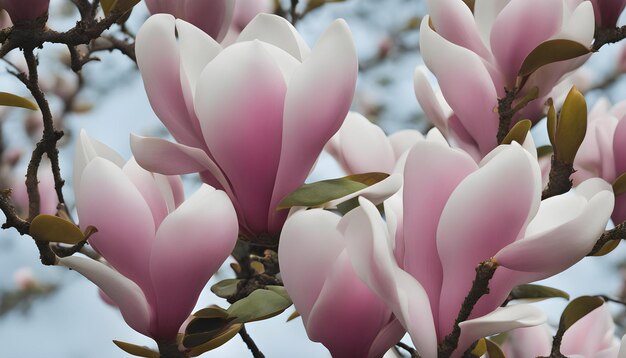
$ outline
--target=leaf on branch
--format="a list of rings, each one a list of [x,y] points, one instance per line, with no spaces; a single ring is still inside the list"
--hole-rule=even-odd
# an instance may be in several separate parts
[[[485,340],[487,353],[489,357],[490,358],[505,358],[505,356],[503,352],[500,347],[495,343],[490,340],[486,339]]]
[[[5,106],[16,107],[23,108],[35,111],[39,109],[37,105],[33,102],[27,99],[10,93],[4,92],[0,92],[0,105]]]
[[[514,141],[520,144],[523,144],[529,132],[532,125],[531,121],[527,119],[517,122],[511,129],[504,139],[501,144],[510,144]]]
[[[30,226],[29,234],[36,240],[69,244],[74,245],[86,239],[84,235],[76,225],[57,216],[41,214],[34,218]]]
[[[225,279],[215,284],[211,287],[211,291],[216,295],[222,298],[227,298],[235,294],[237,290],[238,285],[241,280],[237,279]]]
[[[257,289],[248,296],[232,304],[227,310],[229,317],[234,319],[233,323],[244,323],[262,320],[278,315],[292,305],[292,301],[288,297],[283,287],[279,286],[268,286],[267,289]]]
[[[583,45],[575,41],[563,39],[555,39],[543,42],[530,52],[522,64],[518,74],[519,77],[527,77],[542,67],[549,64],[561,61],[573,59],[590,53],[590,49]]]
[[[304,12],[307,13],[327,3],[343,2],[346,0],[311,0],[307,2],[307,5]]]
[[[562,313],[559,325],[559,331],[564,332],[579,320],[591,312],[604,304],[604,300],[602,298],[594,296],[582,296],[575,299],[569,303]]]
[[[486,352],[487,354],[487,345],[486,340],[485,338],[481,338],[476,344],[474,348],[471,352],[472,355],[476,357],[482,357]]]
[[[288,317],[286,322],[289,322],[299,317],[300,317],[300,313],[296,310]]]
[[[530,284],[523,284],[515,287],[511,292],[509,296],[509,300],[527,300],[538,301],[553,298],[563,298],[569,300],[570,297],[568,293],[558,289],[550,287],[540,285]]]
[[[234,324],[226,329],[223,333],[201,345],[194,348],[189,352],[189,356],[194,357],[199,356],[224,344],[234,337],[240,331],[244,324]]]
[[[596,252],[589,256],[598,256],[596,257],[604,256],[610,253],[618,247],[621,241],[622,240],[609,240]]]
[[[146,347],[132,344],[121,341],[113,340],[113,343],[125,352],[134,356],[149,358],[157,358],[161,357],[159,353],[150,349]]]
[[[310,207],[315,207],[320,206],[331,201],[351,194],[375,184],[387,178],[390,174],[376,172],[352,175],[341,178],[321,181],[309,184],[304,184],[286,197],[278,204],[277,210],[287,209],[295,206]]]
[[[130,10],[142,0],[101,0],[102,9],[107,17],[110,13],[114,11],[122,12],[123,13]]]
[[[555,134],[555,152],[558,159],[565,163],[573,163],[576,155],[585,137],[587,128],[587,107],[585,99],[581,92],[576,89],[576,87],[572,87],[563,104],[560,114]]]
[[[613,184],[613,188],[614,194],[616,197],[625,193],[626,193],[626,173],[623,173],[615,180]]]
[[[537,152],[538,158],[542,158],[546,156],[551,156],[553,153],[553,147],[549,145],[545,145],[537,148]]]

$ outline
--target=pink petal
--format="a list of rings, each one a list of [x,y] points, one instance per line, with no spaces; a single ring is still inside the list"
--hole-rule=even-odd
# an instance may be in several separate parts
[[[465,178],[451,195],[441,215],[437,232],[437,246],[443,269],[443,280],[439,310],[440,334],[445,335],[449,333],[463,301],[470,289],[475,275],[475,267],[481,262],[493,257],[501,248],[514,241],[525,227],[535,202],[540,195],[541,186],[537,186],[538,164],[530,159],[526,151],[518,145],[507,146],[479,169]]]
[[[338,205],[356,197],[363,197],[377,205],[382,203],[400,190],[402,186],[402,178],[400,174],[393,174],[385,179],[375,184],[340,198],[332,200],[322,205],[322,207],[329,208],[334,208]]]
[[[529,356],[536,357],[545,356],[549,356],[552,348],[552,335],[549,330],[547,324],[542,325],[515,329],[509,332],[507,340],[502,347],[505,352],[507,357],[514,358],[523,358]]]
[[[263,42],[274,45],[288,53],[300,62],[304,60],[310,54],[310,49],[297,31],[288,21],[281,17],[271,14],[259,14],[243,29],[236,42],[251,41],[257,39]]]
[[[476,23],[482,39],[485,44],[490,44],[491,31],[494,23],[498,15],[502,10],[511,0],[480,0],[475,2],[474,9],[474,15]]]
[[[396,161],[419,141],[423,140],[424,136],[419,132],[420,131],[407,129],[408,130],[401,130],[389,135],[388,139],[393,149]]]
[[[368,358],[375,358],[383,356],[385,352],[389,350],[390,345],[396,344],[406,333],[406,331],[395,317],[392,317],[389,323],[381,330],[371,346]]]
[[[438,34],[455,44],[466,48],[477,54],[487,60],[491,60],[491,55],[485,46],[480,37],[477,26],[472,13],[468,6],[462,2],[454,0],[427,0],[429,13],[432,18],[433,25]]]
[[[285,196],[303,183],[326,143],[340,127],[348,112],[354,93],[358,68],[356,52],[350,31],[344,20],[335,20],[322,35],[310,55],[306,58],[290,80],[284,108],[283,138],[280,161],[270,208],[274,208]],[[280,214],[270,218],[270,231],[278,231],[283,219]]]
[[[405,248],[404,269],[419,281],[428,294],[433,311],[438,312],[439,300],[443,272],[437,249],[436,234],[441,214],[452,192],[465,177],[477,169],[476,163],[465,153],[459,150],[451,149],[447,145],[428,141],[423,141],[416,144],[408,155],[404,173],[405,177],[404,194],[404,242]]]
[[[492,110],[496,107],[498,96],[490,75],[479,56],[464,48],[451,43],[430,28],[428,24],[430,18],[426,17],[422,22],[420,33],[422,55],[427,66],[434,73],[437,78],[444,97],[469,133],[478,144],[481,151],[484,155],[496,146],[496,136],[498,124],[498,115]]]
[[[463,352],[467,349],[477,340],[481,338],[523,327],[528,327],[540,325],[546,322],[546,316],[541,310],[533,306],[525,304],[519,304],[498,308],[490,314],[474,319],[462,322],[459,325],[461,329],[461,338],[460,336],[457,352]]]
[[[243,29],[249,23],[260,13],[274,13],[275,4],[273,0],[241,0],[236,2],[235,6],[235,10],[233,18],[233,25],[239,30]]]
[[[395,261],[391,246],[391,240],[376,207],[366,199],[359,198],[360,207],[353,210],[343,217],[340,226],[344,233],[347,245],[347,251],[355,271],[361,280],[385,302],[405,328],[409,332],[417,350],[424,357],[436,356],[437,346],[437,339],[434,321],[427,295],[420,283],[404,271],[400,269]]]
[[[564,270],[584,257],[591,249],[604,230],[612,211],[614,199],[609,186],[600,179],[592,179],[578,185],[577,192],[589,191],[589,194],[563,195],[544,200],[536,217],[527,228],[526,237],[511,244],[502,249],[495,257],[502,266],[512,269],[522,271],[541,272],[544,277],[548,277]],[[558,251],[558,255],[553,254]]]
[[[569,39],[580,43],[588,47],[592,43],[595,29],[594,15],[593,5],[589,2],[583,1],[576,7],[572,13],[565,17],[567,21],[564,21],[563,26],[559,34],[556,35],[555,38],[564,39]]]
[[[145,170],[138,165],[135,160],[131,158],[122,169],[124,173],[127,177],[139,191],[150,209],[151,210],[154,222],[154,227],[158,227],[166,216],[168,215],[168,207],[164,197],[152,173]]]
[[[312,309],[306,327],[310,340],[322,342],[329,350],[333,357],[367,357],[371,346],[381,329],[385,327],[391,315],[391,311],[385,305],[356,275],[353,270],[345,249],[333,264],[322,290]],[[389,342],[387,349],[391,348],[396,342]]]
[[[140,287],[132,281],[116,271],[97,261],[80,257],[73,256],[59,259],[59,265],[67,267],[80,273],[99,287],[108,297],[114,301],[128,325],[138,332],[150,336],[148,330],[150,322],[150,308]]]
[[[223,188],[227,191],[230,191],[230,185],[218,165],[201,149],[191,147],[181,144],[170,142],[164,139],[158,138],[141,137],[131,134],[130,143],[132,152],[140,166],[149,171],[167,175],[173,175],[184,174],[209,171],[209,173],[202,178],[209,178]]]
[[[235,0],[214,0],[210,1],[202,0],[186,0],[184,7],[184,16],[178,15],[184,20],[193,24],[208,34],[217,41],[220,42],[226,35],[230,25],[234,11],[235,4]]]
[[[203,72],[197,88],[197,97],[204,99],[196,103],[196,110],[201,121],[203,135],[214,157],[229,180],[233,191],[237,198],[247,225],[256,234],[268,232],[268,214],[274,212],[270,202],[281,150],[283,123],[283,108],[287,89],[280,70],[270,55],[259,41],[232,44],[209,64]]]
[[[98,232],[91,236],[89,241],[115,269],[138,284],[149,299],[152,292],[148,269],[150,253],[155,233],[155,225],[151,210],[141,193],[119,167],[103,158],[95,158],[85,168],[81,179],[80,190],[77,194],[77,209],[81,228],[85,228],[90,225],[97,228]]]
[[[85,130],[81,130],[79,136],[76,146],[74,158],[73,173],[72,177],[74,192],[76,196],[78,195],[82,174],[84,169],[90,161],[97,157],[101,157],[112,162],[120,168],[124,166],[125,160],[116,152],[104,144],[88,136]]]
[[[180,50],[175,34],[175,20],[173,16],[164,14],[158,14],[151,17],[146,21],[137,34],[136,43],[136,53],[138,66],[142,75],[146,92],[151,105],[155,113],[178,142],[189,146],[202,148],[204,144],[200,139],[200,135],[194,129],[196,119],[192,109],[185,100],[185,92],[188,98],[192,92],[187,81],[181,81],[181,69]]]
[[[530,52],[541,43],[549,39],[561,29],[563,14],[563,0],[511,0],[507,6],[502,9],[493,25],[490,38],[492,51],[509,87],[513,86],[522,63]]]
[[[444,135],[447,135],[448,129],[448,116],[445,115],[443,110],[428,79],[425,74],[426,69],[421,67],[416,68],[414,75],[414,89],[417,100],[425,115],[427,120],[437,127]]]
[[[303,320],[306,326],[309,319],[309,314],[321,291],[333,265],[339,255],[344,248],[344,243],[340,233],[337,229],[340,217],[330,212],[319,209],[297,211],[287,219],[281,233],[278,255],[281,266],[281,276],[287,290]]]
[[[622,173],[626,173],[626,120],[622,119],[618,123],[614,133],[613,140],[613,152],[615,164],[615,169],[617,176],[621,175]]]
[[[372,123],[360,114],[355,112],[350,112],[346,118],[339,132],[339,143],[343,160],[347,166],[346,171],[351,174],[365,173],[370,172],[379,172],[390,173],[392,172],[396,162],[392,146],[381,128]]]
[[[150,270],[156,298],[156,312],[158,323],[153,335],[160,338],[170,338],[175,337],[181,325],[193,309],[200,293],[211,277],[228,257],[235,246],[238,233],[238,225],[235,211],[227,195],[207,185],[203,186],[165,219],[157,231],[150,260]]]
[[[607,305],[604,304],[583,317],[567,330],[564,335],[561,346],[561,352],[567,356],[578,354],[587,357],[594,357],[599,353],[605,350],[619,346],[614,335],[615,331],[615,325],[612,317]]]

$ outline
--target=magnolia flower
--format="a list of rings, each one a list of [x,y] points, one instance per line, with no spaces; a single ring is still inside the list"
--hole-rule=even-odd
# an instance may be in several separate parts
[[[119,308],[126,322],[135,330],[154,339],[175,339],[179,329],[194,307],[200,293],[210,278],[227,258],[234,247],[237,237],[236,213],[226,194],[205,184],[184,202],[180,177],[169,177],[144,171],[133,159],[125,163],[114,151],[82,132],[75,159],[74,184],[78,214],[81,227],[94,226],[98,231],[89,238],[89,242],[106,260],[110,267],[100,262],[80,257],[60,258],[60,264],[74,269],[95,283]]]
[[[591,249],[604,230],[613,207],[613,197],[610,186],[600,179],[592,179],[580,185],[576,193],[554,197],[541,202],[541,176],[536,158],[518,144],[499,146],[477,165],[467,153],[452,148],[440,140],[419,141],[409,152],[404,171],[403,224],[394,220],[398,215],[391,206],[385,206],[386,225],[374,204],[360,197],[361,206],[344,216],[342,225],[348,252],[356,273],[391,309],[409,333],[420,354],[427,357],[436,356],[437,343],[451,332],[463,300],[470,290],[477,265],[492,257],[500,265],[490,283],[490,293],[482,298],[474,308],[469,320],[461,324],[461,338],[456,352],[460,354],[479,338],[521,326],[537,325],[545,318],[535,309],[519,305],[499,309],[513,287],[551,276],[567,268],[584,257]]]
[[[577,171],[572,177],[575,186],[588,178],[599,177],[609,182],[614,182],[617,177],[626,172],[626,119],[626,100],[611,107],[610,102],[604,98],[597,102],[589,113],[587,134],[579,150],[574,163],[574,167]],[[612,219],[615,224],[619,224],[626,220],[626,194],[622,194],[617,197]]]
[[[42,16],[47,14],[50,0],[0,0],[0,7],[7,11],[13,23],[18,23],[20,22],[34,20]]]
[[[620,15],[626,6],[626,0],[590,0],[593,5],[595,17],[596,26],[608,28],[615,27],[620,16]]]
[[[165,174],[200,173],[203,181],[227,192],[237,211],[242,234],[251,236],[266,233],[273,235],[279,232],[288,213],[274,210],[278,203],[288,194],[303,184],[325,144],[339,128],[347,114],[354,94],[357,71],[357,56],[350,32],[344,20],[338,20],[331,24],[311,51],[287,20],[273,15],[259,14],[242,32],[236,43],[222,50],[219,44],[190,24],[166,15],[156,15],[148,19],[137,35],[136,49],[139,66],[150,102],[155,112],[179,143],[172,143],[162,139],[133,137],[131,141],[133,152],[139,164],[148,170]]]
[[[235,6],[232,24],[232,27],[238,32],[242,31],[259,13],[273,13],[275,9],[275,2],[272,0],[237,0]]]
[[[430,14],[421,23],[420,38],[421,51],[425,64],[436,77],[444,97],[455,114],[449,117],[437,115],[428,119],[445,133],[454,138],[462,148],[475,151],[482,157],[496,147],[499,118],[494,108],[498,105],[497,99],[505,96],[505,88],[511,90],[519,85],[518,73],[526,57],[539,45],[549,40],[564,39],[575,41],[587,47],[592,43],[594,32],[593,6],[587,1],[575,0],[506,0],[502,1],[476,0],[473,13],[461,0],[428,0]],[[538,99],[532,101],[513,118],[513,123],[525,117],[537,121],[542,118],[543,104],[550,95],[552,90],[565,74],[579,67],[589,56],[584,56],[575,59],[553,63],[542,67],[531,75],[519,90],[517,98],[521,99],[534,88],[538,87]],[[415,78],[416,95],[423,108],[438,107],[426,78],[418,68]]]
[[[606,303],[591,312],[572,325],[564,334],[561,344],[561,353],[568,357],[605,358],[626,357],[626,349],[621,351],[619,341],[615,336],[615,325]],[[517,329],[509,333],[507,340],[502,347],[508,358],[518,358],[546,356],[550,356],[552,345],[552,336],[546,324],[533,327]]]
[[[177,18],[181,19],[194,25],[219,42],[226,36],[230,26],[235,6],[235,0],[146,0],[146,5],[151,14],[170,14]]]
[[[301,316],[308,335],[311,340],[323,343],[329,350],[333,357],[363,357],[378,358],[402,338],[405,332],[388,307],[356,276],[347,255],[345,239],[338,227],[342,219],[339,215],[319,208],[314,209],[296,208],[290,214],[281,233],[280,243],[278,252],[281,269],[281,277],[288,292]],[[356,193],[368,197],[378,203],[398,190],[401,184],[400,176],[396,174],[381,182]],[[355,196],[351,195],[334,203],[335,205]]]
[[[403,156],[416,142],[423,139],[423,135],[415,130],[405,130],[399,131],[387,137],[382,129],[357,112],[350,112],[339,131],[330,139],[325,148],[338,162],[346,173],[353,174],[372,172],[392,173]]]

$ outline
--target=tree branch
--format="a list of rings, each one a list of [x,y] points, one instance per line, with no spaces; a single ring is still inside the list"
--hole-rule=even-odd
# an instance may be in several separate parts
[[[242,339],[248,348],[251,352],[254,358],[262,358],[266,357],[264,355],[259,349],[253,340],[249,335],[246,330],[245,325],[239,330],[239,334]]]
[[[570,179],[571,175],[575,172],[573,164],[563,162],[557,159],[555,155],[552,155],[551,163],[551,167],[549,175],[549,181],[546,187],[542,193],[542,200],[558,195],[566,193],[572,188],[572,180]]]
[[[600,27],[596,28],[594,35],[594,41],[591,50],[596,53],[600,48],[607,44],[610,44],[618,42],[626,38],[626,25],[621,27],[607,28]]]
[[[595,254],[601,250],[604,245],[610,241],[618,240],[622,240],[626,239],[626,222],[623,222],[612,229],[604,232],[604,233],[596,243],[588,255],[591,256]]]

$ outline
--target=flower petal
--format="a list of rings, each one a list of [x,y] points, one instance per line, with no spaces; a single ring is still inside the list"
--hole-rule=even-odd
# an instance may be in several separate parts
[[[149,335],[148,331],[150,322],[150,308],[140,287],[132,281],[116,271],[97,261],[81,257],[72,256],[59,259],[59,265],[67,267],[80,273],[95,284],[116,304],[125,320],[131,328],[145,335]]]
[[[536,326],[545,323],[547,318],[541,310],[533,306],[525,304],[518,304],[505,307],[501,307],[486,315],[478,318],[466,321],[460,323],[461,332],[457,352],[463,352],[471,346],[478,339],[505,332],[518,328]]]
[[[281,17],[271,14],[265,14],[261,13],[256,16],[242,31],[236,42],[251,41],[257,39],[276,46],[285,51],[301,62],[309,55],[310,49],[297,31],[288,21]]]
[[[467,176],[455,189],[442,212],[437,231],[437,246],[443,269],[443,279],[439,311],[440,335],[447,335],[451,330],[463,300],[471,288],[474,279],[476,266],[494,255],[503,247],[517,239],[531,217],[534,204],[540,196],[541,189],[535,177],[540,175],[538,165],[522,147],[514,143],[514,145],[497,148],[501,151],[490,160],[482,164],[481,168]]]
[[[235,246],[238,233],[238,225],[235,211],[227,195],[205,184],[165,219],[157,231],[150,259],[150,271],[156,298],[156,314],[158,318],[158,325],[155,333],[162,338],[170,338],[175,337],[181,325],[193,309],[200,293],[210,278],[228,257]]]
[[[351,34],[344,20],[335,20],[322,35],[311,53],[292,76],[285,100],[283,131],[283,140],[280,161],[270,208],[274,208],[285,196],[303,183],[326,143],[340,127],[347,114],[354,95],[358,67],[356,51]],[[282,213],[270,218],[270,231],[277,231],[282,223]]]
[[[287,89],[280,70],[260,41],[253,41],[234,44],[228,47],[205,68],[197,87],[197,97],[204,99],[196,103],[196,111],[201,121],[202,131],[209,149],[229,180],[233,191],[237,198],[247,225],[254,233],[268,232],[268,213],[274,213],[270,203],[280,157],[283,126],[283,108]]]
[[[125,163],[124,159],[115,151],[103,143],[88,136],[85,130],[81,130],[79,136],[75,151],[72,180],[75,195],[78,195],[82,174],[84,169],[90,161],[97,157],[100,157],[110,161],[119,167],[123,167]]]
[[[235,5],[235,0],[214,0],[210,1],[202,0],[186,0],[184,3],[184,17],[183,19],[195,25],[219,42],[226,36],[231,23]]]
[[[414,89],[417,100],[425,115],[427,120],[437,127],[446,136],[448,132],[448,115],[444,114],[443,108],[437,98],[430,82],[426,76],[425,72],[427,69],[422,66],[416,68],[414,75]]]

